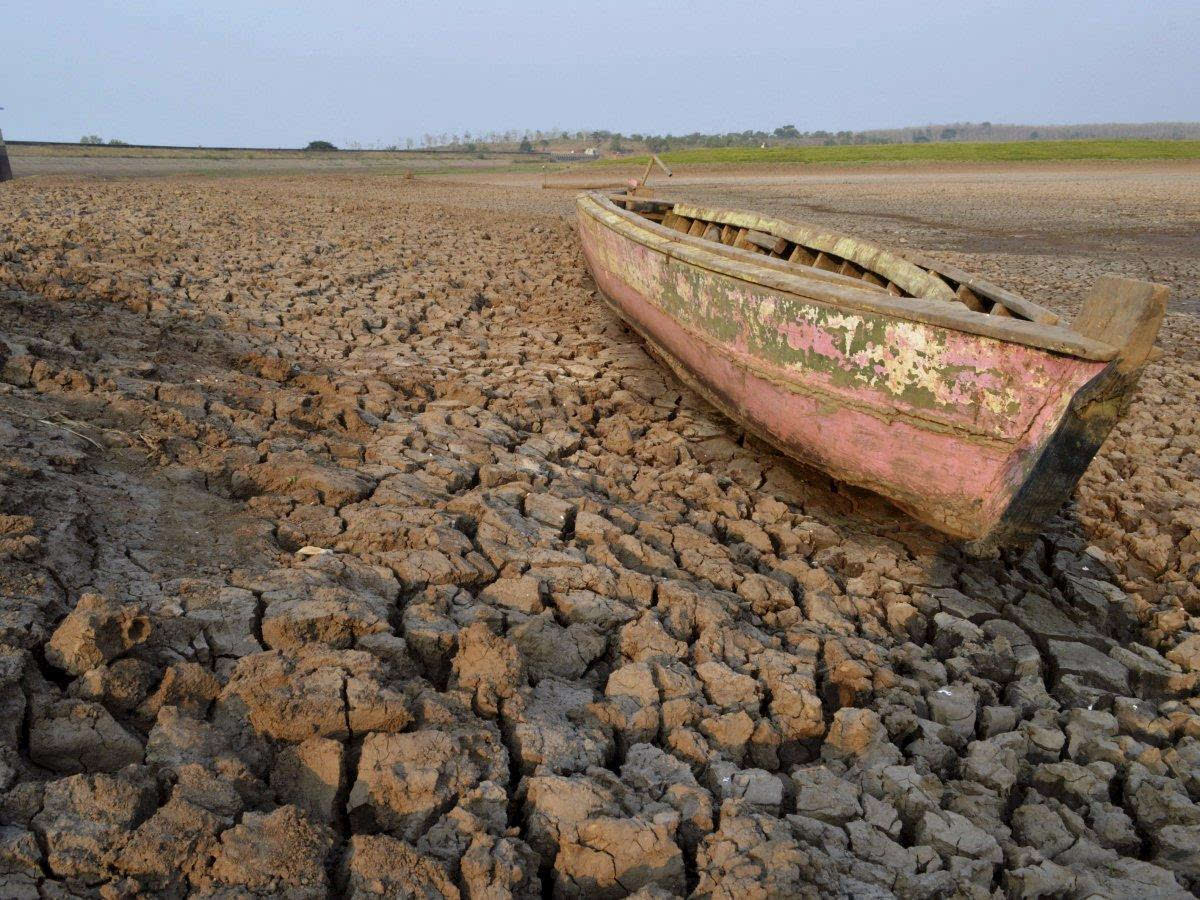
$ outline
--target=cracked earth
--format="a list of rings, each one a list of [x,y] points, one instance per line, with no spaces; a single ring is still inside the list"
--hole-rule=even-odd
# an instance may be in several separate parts
[[[815,179],[803,189],[729,184],[687,194],[830,224],[957,263],[1069,314],[1102,272],[1157,278],[1172,286],[1172,310],[1133,407],[1087,472],[1074,498],[1030,549],[980,561],[871,496],[794,465],[738,432],[659,368],[599,300],[570,226],[570,196],[529,186],[361,177],[107,180],[27,178],[0,189],[0,895],[7,897],[891,897],[1190,896],[1200,889],[1200,370],[1198,176],[1150,167],[1127,174],[984,175],[952,185],[916,176]]]

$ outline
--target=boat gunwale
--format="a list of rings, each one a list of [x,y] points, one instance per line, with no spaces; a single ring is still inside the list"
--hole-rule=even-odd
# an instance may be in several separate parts
[[[668,231],[687,239],[689,243],[729,257],[786,274],[797,273],[797,265],[782,258],[753,252],[733,245],[716,242],[676,231],[666,226]],[[828,270],[808,267],[811,271],[802,272],[804,276],[818,280],[851,288],[886,293],[885,287],[855,277]],[[679,204],[675,201],[632,196],[606,195],[615,202],[623,201],[636,204],[661,206],[670,211]],[[653,220],[646,220],[657,225]]]
[[[1012,318],[1000,318],[977,312],[958,304],[897,296],[863,286],[833,284],[798,271],[784,272],[721,252],[735,249],[670,229],[630,210],[622,209],[601,192],[587,191],[576,196],[577,208],[628,239],[692,265],[772,289],[841,308],[873,313],[1031,347],[1055,354],[1106,363],[1119,356],[1119,348],[1083,336],[1065,327]]]
[[[807,249],[835,254],[890,280],[916,298],[957,302],[957,295],[946,281],[956,282],[979,296],[1003,307],[1017,317],[1045,325],[1061,325],[1061,316],[1021,296],[950,264],[936,262],[907,250],[902,254],[896,253],[877,243],[810,223],[764,215],[748,211],[701,206],[679,201],[614,194],[605,195],[615,203],[626,202],[625,210],[631,210],[631,204],[657,206],[684,217],[761,230],[789,241]],[[802,273],[809,277],[819,276],[850,286],[861,279],[814,268]],[[796,272],[795,264],[760,254],[750,254],[760,264],[780,264],[773,267],[785,272]],[[843,241],[850,242],[851,248],[837,246]],[[890,270],[880,269],[880,262],[884,262]],[[854,255],[845,255],[848,249],[854,251]]]

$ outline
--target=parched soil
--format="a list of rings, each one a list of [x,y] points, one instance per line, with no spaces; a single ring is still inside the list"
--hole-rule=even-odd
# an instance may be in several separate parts
[[[0,897],[440,897],[1110,896],[1185,897],[1200,889],[1200,341],[1198,310],[1200,176],[1177,167],[1124,172],[814,176],[805,181],[681,185],[681,193],[819,221],[958,263],[1069,313],[1104,271],[1171,283],[1174,310],[1132,409],[1089,469],[1074,498],[1029,551],[980,561],[871,496],[794,465],[746,437],[667,376],[600,301],[570,227],[570,196],[531,185],[361,177],[107,180],[30,178],[0,187]]]

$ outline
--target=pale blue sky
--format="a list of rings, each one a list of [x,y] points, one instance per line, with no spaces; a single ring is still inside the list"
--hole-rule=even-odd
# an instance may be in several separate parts
[[[0,1],[0,127],[10,139],[76,140],[86,132],[141,143],[295,146],[313,139],[391,143],[428,133],[562,127],[661,133],[740,130],[792,123],[802,130],[885,127],[967,120],[1022,123],[1200,120],[1200,4],[1196,0],[943,2],[671,2],[514,3],[297,2],[276,8],[259,0]]]

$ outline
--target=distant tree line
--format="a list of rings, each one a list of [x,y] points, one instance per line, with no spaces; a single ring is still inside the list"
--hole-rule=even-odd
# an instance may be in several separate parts
[[[129,146],[128,142],[115,138],[110,139],[106,142],[98,135],[85,135],[81,137],[79,143],[85,145],[102,145],[106,144],[110,146]]]
[[[423,148],[467,152],[504,149],[526,152],[592,148],[612,153],[633,152],[661,152],[673,149],[737,147],[840,145],[986,141],[993,142],[1039,140],[1140,138],[1157,140],[1200,139],[1200,123],[1095,124],[1075,125],[1025,125],[999,124],[983,121],[852,131],[803,130],[790,123],[772,129],[717,133],[658,134],[626,133],[604,130],[519,130],[425,134],[418,143],[409,137],[402,148],[398,143],[380,149],[413,149],[415,142]]]

